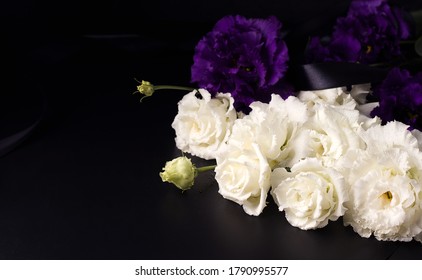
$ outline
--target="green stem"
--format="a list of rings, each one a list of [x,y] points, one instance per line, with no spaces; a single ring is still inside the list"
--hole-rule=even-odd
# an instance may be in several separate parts
[[[177,90],[182,90],[193,91],[194,89],[195,88],[187,87],[180,86],[164,85],[157,85],[159,86],[154,86],[154,90],[168,89]]]
[[[196,169],[198,173],[204,172],[207,171],[214,170],[216,166],[217,165],[213,165],[209,166],[205,166],[197,168]]]

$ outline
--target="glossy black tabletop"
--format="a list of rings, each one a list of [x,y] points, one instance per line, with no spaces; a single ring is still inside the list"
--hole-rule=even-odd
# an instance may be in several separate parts
[[[137,83],[133,78],[147,80],[157,84],[190,85],[190,70],[194,45],[212,26],[215,20],[228,13],[242,13],[247,16],[273,14],[275,6],[279,9],[276,15],[293,25],[299,22],[298,15],[310,17],[314,4],[305,9],[295,1],[285,1],[283,5],[271,0],[269,6],[256,11],[252,8],[252,2],[241,6],[242,1],[230,1],[230,5],[220,10],[210,4],[211,14],[206,14],[206,7],[183,0],[185,6],[198,11],[197,17],[188,18],[190,13],[181,8],[179,17],[163,7],[154,22],[150,14],[136,26],[118,11],[125,10],[130,18],[135,13],[128,2],[115,11],[115,19],[127,20],[116,28],[99,13],[90,22],[88,14],[82,14],[87,26],[73,29],[63,22],[67,19],[79,20],[77,15],[67,14],[58,23],[63,25],[64,33],[54,31],[49,21],[36,21],[34,28],[20,26],[7,32],[7,44],[2,45],[3,67],[9,69],[2,79],[0,140],[6,138],[34,125],[18,145],[0,157],[0,259],[422,259],[422,244],[417,242],[381,242],[373,238],[362,238],[349,227],[344,227],[341,219],[315,231],[304,231],[291,227],[270,197],[268,206],[259,217],[247,216],[239,205],[224,199],[218,192],[218,187],[212,172],[199,175],[195,188],[183,193],[172,185],[162,182],[158,174],[166,162],[181,154],[175,146],[171,124],[177,112],[177,104],[184,92],[161,91],[139,103],[140,96],[131,94],[136,90]],[[322,1],[320,11],[338,1]],[[198,166],[208,164],[205,160],[194,158]],[[111,3],[106,11],[113,12]],[[134,7],[140,10],[142,5],[138,3]],[[47,24],[51,30],[41,29]],[[73,7],[78,11],[84,7]]]

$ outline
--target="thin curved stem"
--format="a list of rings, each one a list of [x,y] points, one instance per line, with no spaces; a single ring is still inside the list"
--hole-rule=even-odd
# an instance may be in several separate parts
[[[199,173],[207,171],[214,170],[216,166],[217,165],[210,165],[212,166],[207,166],[196,168],[197,172]]]
[[[159,86],[154,86],[154,90],[169,89],[178,90],[182,90],[193,91],[194,89],[195,88],[180,86],[164,85],[157,85]]]

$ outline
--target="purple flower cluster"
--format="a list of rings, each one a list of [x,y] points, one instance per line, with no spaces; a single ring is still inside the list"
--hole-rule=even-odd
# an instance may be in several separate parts
[[[383,123],[394,120],[400,121],[410,126],[410,129],[415,129],[422,130],[422,71],[414,76],[413,76],[406,70],[397,68],[393,68],[382,83],[374,89],[373,95],[379,100],[379,106],[373,109],[370,116],[379,116],[382,120]]]
[[[389,61],[401,55],[399,43],[400,41],[409,37],[410,33],[410,26],[405,19],[404,12],[398,8],[390,6],[387,0],[352,0],[348,13],[346,17],[338,18],[330,39],[326,42],[318,37],[312,37],[307,48],[307,62],[357,62],[366,64]]]
[[[197,83],[199,87],[205,88],[213,94],[220,92],[230,92],[235,100],[234,106],[239,110],[247,112],[249,104],[254,101],[269,102],[271,94],[275,92],[285,97],[291,93],[284,85],[283,76],[287,69],[288,49],[281,37],[281,29],[282,25],[276,17],[270,17],[266,19],[248,19],[241,16],[226,16],[217,22],[212,31],[202,38],[195,48],[194,61],[191,71],[192,82]]]

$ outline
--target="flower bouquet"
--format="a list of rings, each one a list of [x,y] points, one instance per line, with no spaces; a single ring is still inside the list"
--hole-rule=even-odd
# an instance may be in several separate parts
[[[176,134],[175,143],[183,155],[166,163],[160,175],[163,181],[172,183],[183,191],[190,189],[199,173],[214,170],[220,196],[241,205],[246,214],[259,216],[270,201],[269,195],[291,225],[306,230],[321,228],[342,217],[345,226],[350,225],[362,238],[374,235],[376,239],[387,241],[422,241],[422,82],[422,73],[409,70],[406,47],[415,33],[405,11],[382,0],[363,1],[355,0],[351,4],[347,15],[338,18],[331,34],[323,37],[310,37],[304,53],[302,71],[294,72],[296,65],[289,65],[288,46],[282,35],[282,24],[275,16],[264,19],[249,19],[242,16],[227,16],[218,21],[212,30],[202,38],[196,46],[191,71],[191,80],[198,87],[157,86],[142,80],[136,90],[147,97],[160,89],[189,91],[178,103],[178,112],[172,124]],[[187,154],[209,160],[210,166],[196,167]],[[416,40],[415,55],[420,51]],[[299,83],[292,83],[292,75]]]

